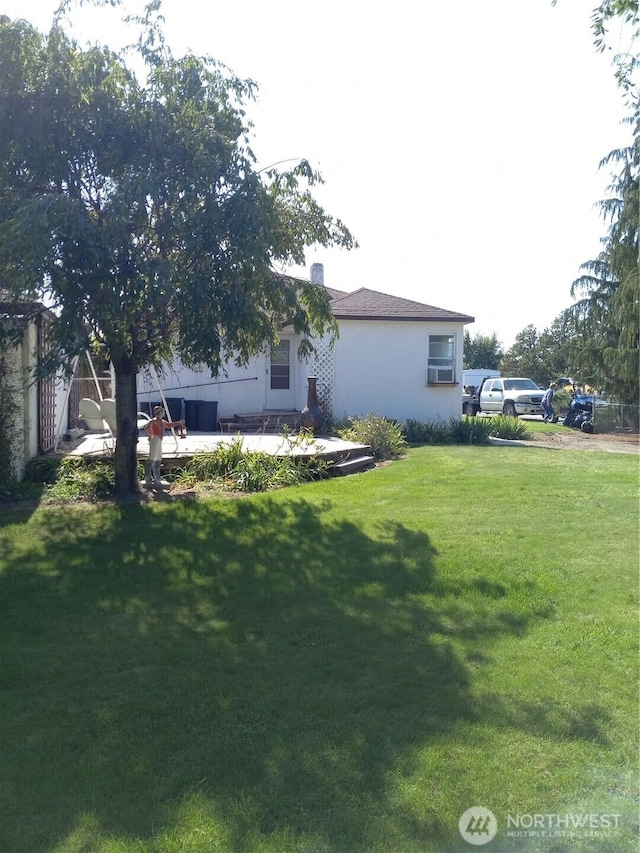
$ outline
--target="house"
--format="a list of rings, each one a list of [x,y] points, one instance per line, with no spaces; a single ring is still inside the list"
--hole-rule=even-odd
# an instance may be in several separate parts
[[[283,328],[277,345],[254,356],[244,368],[229,364],[224,374],[214,378],[206,368],[188,369],[178,363],[166,368],[162,377],[144,371],[138,378],[138,406],[143,409],[159,400],[159,384],[170,406],[175,399],[182,408],[170,414],[175,418],[186,415],[188,428],[216,432],[219,420],[236,421],[238,415],[300,412],[308,402],[308,376],[317,376],[318,401],[325,415],[337,419],[374,413],[402,422],[411,419],[427,422],[460,417],[462,395],[463,334],[465,324],[475,321],[471,316],[364,288],[349,293],[324,285],[322,264],[312,265],[311,281],[326,291],[340,331],[332,347],[329,338],[317,341],[315,354],[308,361],[297,358],[299,338],[291,328]],[[10,443],[13,472],[20,478],[29,460],[54,448],[60,434],[77,424],[79,401],[89,380],[78,377],[70,383],[58,375],[38,377],[36,367],[47,351],[47,331],[52,316],[43,305],[14,303],[0,291],[0,327],[20,331],[11,344],[0,349],[0,436]],[[3,391],[11,397],[11,406],[3,402]],[[100,375],[99,379],[110,383],[113,377]],[[194,411],[202,416],[193,423]]]
[[[318,399],[324,414],[336,419],[373,413],[403,422],[410,419],[426,422],[459,417],[461,409],[464,325],[475,321],[471,316],[364,288],[347,292],[325,286],[322,264],[313,264],[310,281],[326,289],[339,329],[339,337],[332,348],[327,340],[318,340],[315,355],[308,361],[297,359],[299,340],[291,328],[283,328],[278,345],[253,357],[245,368],[229,365],[224,376],[213,377],[207,369],[192,370],[178,364],[166,371],[163,380],[165,397],[186,399],[187,424],[189,428],[189,404],[217,401],[217,418],[230,419],[244,413],[299,411],[307,404],[308,376],[317,376]],[[144,375],[139,378],[138,403],[143,407],[158,399],[158,382],[153,376]]]

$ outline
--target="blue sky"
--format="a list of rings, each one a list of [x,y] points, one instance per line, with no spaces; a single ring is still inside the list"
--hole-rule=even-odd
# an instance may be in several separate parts
[[[595,203],[605,194],[610,175],[597,164],[610,150],[630,143],[631,130],[621,123],[627,112],[611,66],[611,54],[597,54],[592,43],[590,16],[595,0],[514,0],[460,0],[454,3],[431,0],[325,0],[320,4],[291,0],[164,0],[165,34],[174,53],[208,53],[259,85],[257,102],[247,110],[255,126],[253,146],[260,167],[289,158],[307,158],[326,180],[315,194],[329,212],[345,221],[361,244],[357,251],[309,251],[306,273],[314,261],[325,263],[325,284],[345,290],[367,287],[475,316],[470,334],[494,332],[507,347],[530,322],[542,331],[571,302],[570,287],[583,262],[597,256],[605,227]],[[101,40],[116,48],[122,40],[121,13],[84,7],[74,12],[74,34],[80,42]],[[48,27],[57,0],[0,0],[0,12],[26,18],[41,28]],[[630,45],[619,38],[613,48],[627,51]]]

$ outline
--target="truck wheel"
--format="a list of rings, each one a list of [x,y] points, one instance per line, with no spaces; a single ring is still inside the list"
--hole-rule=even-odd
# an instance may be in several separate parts
[[[503,407],[503,412],[506,416],[515,418],[517,416],[514,404],[511,402],[506,402]]]
[[[475,415],[476,412],[474,407],[473,404],[469,403],[465,403],[463,409],[463,414],[470,417]]]

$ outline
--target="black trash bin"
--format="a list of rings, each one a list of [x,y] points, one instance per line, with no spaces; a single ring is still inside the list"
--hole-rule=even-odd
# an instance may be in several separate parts
[[[148,414],[154,418],[153,412],[154,408],[158,406],[162,407],[165,411],[165,419],[171,421],[177,421],[181,420],[185,417],[184,408],[184,398],[166,398],[167,405],[166,408],[162,400],[154,400],[149,403],[145,402],[139,403],[139,410]]]
[[[169,411],[165,413],[169,421],[178,421],[184,419],[185,416],[184,411],[184,399],[180,397],[180,398],[167,397],[166,400],[167,406]]]
[[[198,409],[199,401],[195,400],[185,400],[185,413],[186,429],[193,431],[199,431],[199,424]]]
[[[218,401],[199,401],[197,406],[198,420],[198,429],[202,432],[217,432],[218,428],[217,409]]]

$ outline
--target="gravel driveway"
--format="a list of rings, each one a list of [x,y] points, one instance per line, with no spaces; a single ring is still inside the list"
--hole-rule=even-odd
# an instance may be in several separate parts
[[[573,449],[606,452],[625,453],[636,454],[640,453],[640,436],[627,434],[588,434],[563,426],[558,432],[539,434],[532,441],[518,442],[529,446],[544,447],[559,449]]]

